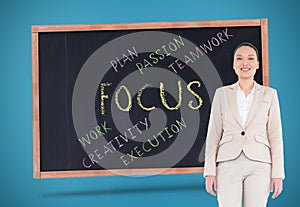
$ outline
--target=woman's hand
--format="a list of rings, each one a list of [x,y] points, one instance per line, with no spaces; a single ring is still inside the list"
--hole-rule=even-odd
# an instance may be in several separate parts
[[[206,178],[206,191],[211,194],[211,195],[216,196],[215,190],[216,192],[217,190],[217,184],[216,177],[214,176],[208,176],[204,177]]]
[[[279,196],[282,191],[283,187],[283,183],[282,180],[284,179],[280,178],[272,178],[271,181],[270,191],[272,192],[274,191],[273,195],[272,196],[273,200],[274,199]]]

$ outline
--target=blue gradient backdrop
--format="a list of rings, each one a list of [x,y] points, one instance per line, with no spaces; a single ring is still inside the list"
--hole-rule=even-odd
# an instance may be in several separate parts
[[[300,18],[299,6],[296,0],[272,1],[253,0],[249,1],[235,1],[171,0],[154,0],[144,1],[138,0],[118,1],[114,0],[82,1],[43,0],[33,1],[0,0],[0,85],[0,111],[0,144],[1,148],[0,153],[1,176],[0,189],[0,207],[13,206],[47,207],[58,206],[99,206],[103,207],[116,206],[144,207],[153,206],[197,206],[210,207],[217,206],[216,199],[205,192],[204,187],[204,180],[201,174],[195,175],[164,175],[141,178],[113,177],[76,178],[58,179],[33,179],[32,144],[31,59],[31,25],[68,24],[87,24],[166,21],[209,20],[268,18],[269,22],[270,85],[278,90],[281,105],[285,147],[286,177],[283,194],[276,200],[271,199],[268,206],[273,207],[296,206],[291,204],[297,202],[300,169],[298,152],[300,151],[299,120],[299,66],[300,54],[299,50]]]

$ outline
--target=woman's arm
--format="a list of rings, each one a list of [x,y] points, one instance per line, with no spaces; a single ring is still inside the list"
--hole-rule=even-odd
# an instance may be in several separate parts
[[[283,186],[283,182],[282,182],[285,177],[284,168],[283,142],[282,133],[282,129],[280,111],[279,103],[278,98],[277,92],[275,89],[272,99],[269,114],[268,125],[267,123],[268,138],[270,143],[271,149],[272,164],[271,181],[270,191],[273,192],[272,199],[276,198],[282,192]]]
[[[204,176],[216,176],[216,159],[218,144],[222,135],[223,125],[222,120],[221,101],[221,97],[224,93],[222,88],[220,88],[216,90],[213,101],[211,107],[210,120],[209,118],[208,130],[206,140],[205,157]]]
[[[285,178],[284,169],[284,165],[283,146],[282,129],[280,111],[279,103],[277,93],[275,89],[272,97],[271,104],[269,112],[269,116],[267,126],[267,134],[271,148],[272,166],[271,178],[280,178],[284,179]]]

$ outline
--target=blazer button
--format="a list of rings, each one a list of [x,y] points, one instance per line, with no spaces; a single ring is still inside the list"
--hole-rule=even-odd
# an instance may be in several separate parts
[[[242,131],[241,134],[243,137],[245,135],[245,131]]]

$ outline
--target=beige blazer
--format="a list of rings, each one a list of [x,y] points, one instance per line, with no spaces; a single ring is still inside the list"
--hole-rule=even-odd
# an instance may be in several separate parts
[[[231,85],[222,87],[216,90],[212,105],[206,141],[205,156],[204,176],[211,175],[216,175],[216,167],[218,162],[232,160],[238,157],[242,150],[248,158],[254,160],[268,163],[272,163],[272,169],[271,178],[284,178],[284,168],[283,145],[281,121],[279,104],[276,90],[266,86],[262,86],[256,83],[253,103],[248,116],[245,126],[243,127],[239,114],[237,104],[237,83]]]

